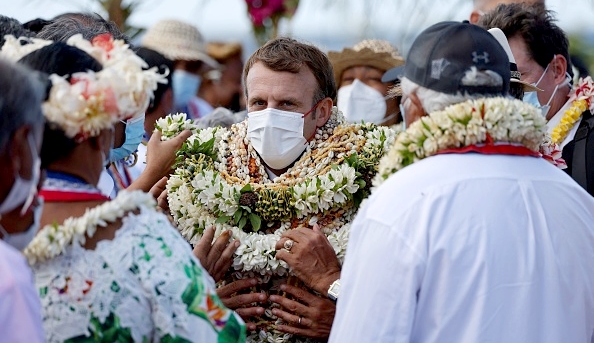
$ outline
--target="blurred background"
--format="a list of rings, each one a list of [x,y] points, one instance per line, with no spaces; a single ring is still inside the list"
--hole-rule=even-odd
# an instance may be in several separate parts
[[[207,41],[240,42],[243,46],[243,53],[245,59],[261,44],[268,39],[277,35],[287,35],[314,43],[324,50],[340,50],[344,47],[351,46],[365,38],[386,39],[405,54],[417,34],[425,28],[439,21],[468,19],[473,7],[472,0],[0,0],[0,14],[12,17],[24,22],[37,18],[49,19],[56,15],[67,12],[95,12],[115,22],[135,41],[141,37],[143,30],[160,20],[173,18],[186,21],[197,26]],[[569,34],[572,54],[580,56],[587,64],[590,70],[594,70],[594,0],[546,0],[547,8],[556,12],[559,26]]]

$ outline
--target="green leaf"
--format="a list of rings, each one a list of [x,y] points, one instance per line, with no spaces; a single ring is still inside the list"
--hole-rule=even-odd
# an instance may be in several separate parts
[[[248,183],[239,191],[242,193],[249,192],[253,191],[253,189],[250,183]]]
[[[230,217],[228,216],[221,216],[214,222],[217,223],[225,223],[229,221]]]
[[[258,232],[261,226],[261,219],[258,215],[251,213],[248,216],[254,232]]]
[[[243,227],[247,224],[247,220],[248,218],[244,216],[245,217],[242,217],[240,221],[238,226],[240,230],[244,228]]]
[[[234,219],[234,223],[236,223],[237,224],[242,216],[242,214],[243,214],[241,210],[237,210],[234,214],[233,219]]]

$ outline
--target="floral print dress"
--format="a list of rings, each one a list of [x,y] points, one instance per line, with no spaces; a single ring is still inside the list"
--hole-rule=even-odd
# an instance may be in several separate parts
[[[33,265],[35,281],[42,302],[44,328],[48,342],[243,342],[245,338],[245,324],[237,314],[225,307],[217,296],[214,282],[193,255],[189,245],[170,224],[165,216],[143,206],[139,214],[129,213],[122,221],[122,227],[117,231],[113,240],[103,240],[98,243],[95,250],[87,250],[77,245],[69,246],[65,253],[53,259]]]

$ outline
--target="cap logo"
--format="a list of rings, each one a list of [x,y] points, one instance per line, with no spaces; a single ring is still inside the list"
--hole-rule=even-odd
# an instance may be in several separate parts
[[[431,78],[439,80],[443,71],[450,63],[445,58],[441,58],[441,59],[434,60],[432,61],[431,74]]]
[[[472,54],[472,59],[474,63],[479,63],[480,59],[481,61],[482,59],[485,64],[489,63],[489,56],[488,52],[484,52],[480,55],[475,51],[473,51]]]

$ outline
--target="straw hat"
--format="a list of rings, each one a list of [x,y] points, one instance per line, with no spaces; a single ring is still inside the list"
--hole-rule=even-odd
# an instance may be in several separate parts
[[[521,75],[517,68],[516,62],[506,37],[502,30],[498,28],[492,28],[488,30],[500,44],[502,46],[506,53],[510,62],[511,79],[510,80],[511,82],[518,83],[522,84],[524,91],[525,92],[541,91],[543,90],[535,86],[524,81],[519,80]]]
[[[237,42],[231,42],[227,43],[223,42],[209,42],[207,45],[207,51],[208,55],[216,60],[220,61],[236,55],[241,55],[242,51],[242,45]]]
[[[141,42],[142,46],[155,50],[171,60],[197,61],[201,61],[214,68],[218,68],[218,63],[207,54],[205,41],[196,27],[188,23],[177,20],[163,20],[158,22],[152,27],[148,29]]]
[[[360,65],[370,66],[380,70],[385,71],[404,64],[404,59],[400,54],[397,49],[393,47],[390,43],[384,40],[371,39],[358,42],[353,48],[344,48],[341,52],[333,51],[328,52],[328,56],[333,67],[335,80],[339,84],[343,72],[348,68]]]

